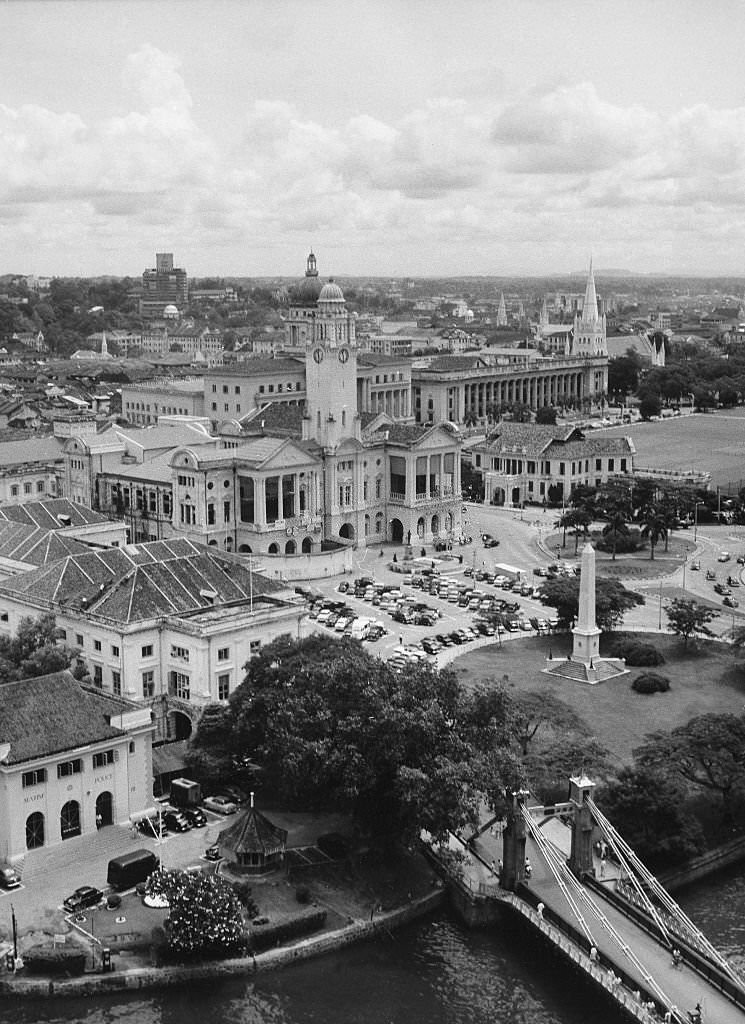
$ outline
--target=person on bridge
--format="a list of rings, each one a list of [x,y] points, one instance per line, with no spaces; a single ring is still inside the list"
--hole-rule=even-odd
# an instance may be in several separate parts
[[[532,866],[528,857],[526,857],[525,860],[524,870],[525,878],[529,880],[532,874]]]
[[[676,946],[672,951],[672,966],[677,969],[680,965],[683,958],[681,952]]]

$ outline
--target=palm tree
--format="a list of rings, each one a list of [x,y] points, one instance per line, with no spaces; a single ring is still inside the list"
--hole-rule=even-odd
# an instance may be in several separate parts
[[[589,533],[589,527],[592,521],[592,517],[586,509],[579,508],[574,510],[572,526],[575,538],[575,556],[577,555],[579,538],[581,534],[586,537]]]
[[[575,510],[571,509],[564,509],[560,518],[555,521],[555,526],[563,530],[562,548],[566,547],[566,533],[574,524],[574,514]]]
[[[650,559],[654,561],[654,551],[656,546],[660,539],[666,539],[668,532],[667,520],[664,514],[661,514],[657,508],[653,507],[647,509],[642,520],[641,535],[648,537],[650,544]]]
[[[612,539],[612,561],[616,559],[617,544],[619,536],[629,536],[629,531],[626,514],[621,506],[616,506],[609,514],[608,521],[602,531],[602,535],[605,537],[610,535]]]

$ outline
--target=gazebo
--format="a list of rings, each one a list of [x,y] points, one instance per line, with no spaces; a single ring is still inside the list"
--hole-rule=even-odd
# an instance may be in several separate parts
[[[272,871],[282,863],[286,847],[288,831],[275,825],[264,815],[254,807],[252,792],[250,808],[241,814],[231,826],[221,832],[218,837],[219,852],[229,863],[246,873],[259,874]]]

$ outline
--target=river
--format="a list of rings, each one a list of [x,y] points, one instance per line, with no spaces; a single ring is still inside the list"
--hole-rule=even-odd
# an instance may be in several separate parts
[[[618,1019],[610,1007],[530,938],[497,929],[469,931],[448,915],[440,914],[379,939],[281,971],[255,975],[248,980],[232,980],[168,990],[91,999],[5,1004],[0,1019],[19,1024],[131,1024],[349,1024],[597,1024],[598,1020],[612,1024]],[[745,971],[745,943],[741,915],[745,891],[745,871],[741,867],[679,894],[679,902],[735,964]]]

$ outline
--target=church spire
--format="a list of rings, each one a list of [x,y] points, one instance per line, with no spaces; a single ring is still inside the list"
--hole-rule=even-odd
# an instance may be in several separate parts
[[[596,323],[599,319],[597,300],[593,269],[592,257],[591,257],[582,315],[582,320],[587,323]]]

